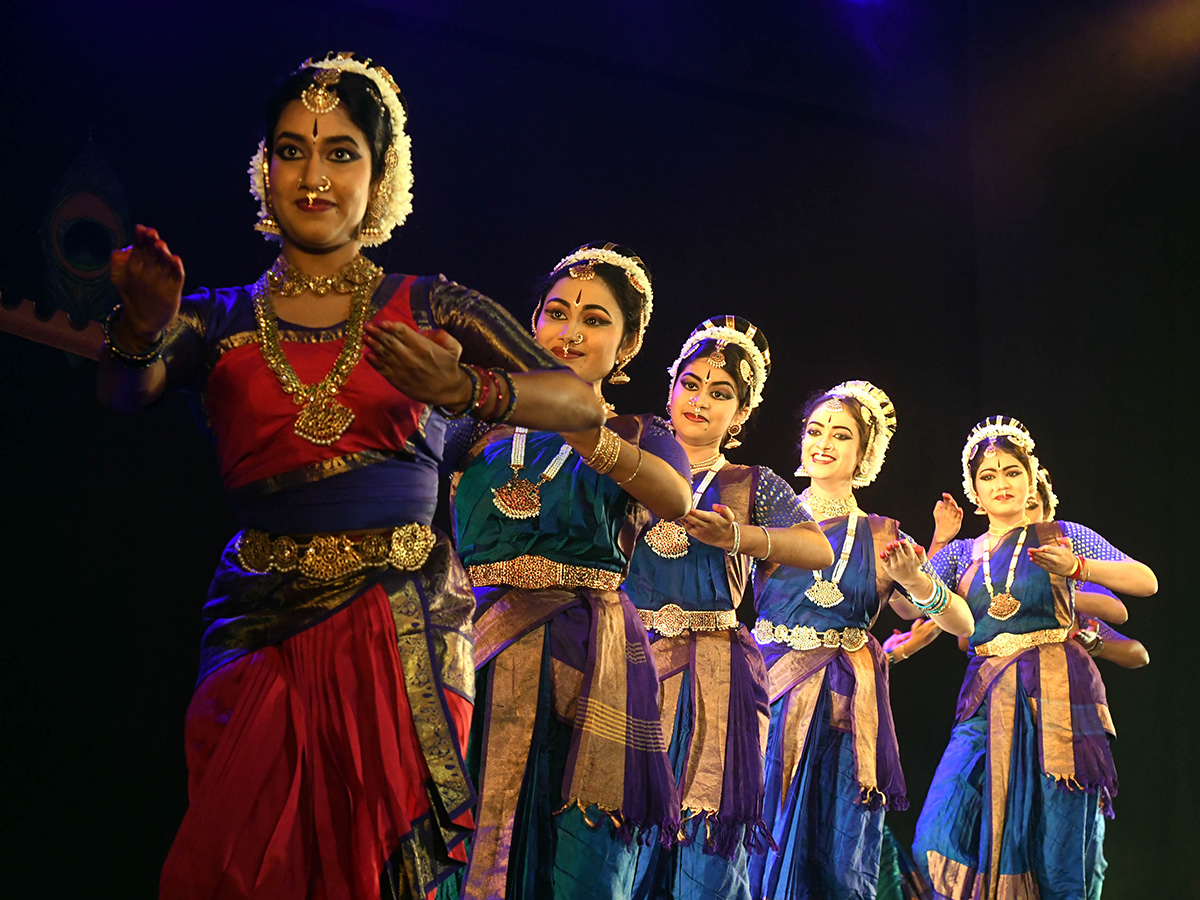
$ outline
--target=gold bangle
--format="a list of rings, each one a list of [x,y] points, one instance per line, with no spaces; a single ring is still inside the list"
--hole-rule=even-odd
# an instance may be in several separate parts
[[[638,452],[637,462],[633,473],[623,480],[616,481],[617,486],[624,486],[633,480],[639,473],[643,461],[644,455],[643,449],[640,446],[637,448]]]
[[[759,558],[762,560],[767,560],[771,554],[772,548],[771,537],[766,527],[760,525],[760,527],[763,532],[767,542],[767,548],[765,553]]]
[[[621,446],[621,438],[607,426],[603,426],[596,446],[591,455],[585,460],[585,464],[592,468],[599,474],[608,474],[615,468],[620,454]]]

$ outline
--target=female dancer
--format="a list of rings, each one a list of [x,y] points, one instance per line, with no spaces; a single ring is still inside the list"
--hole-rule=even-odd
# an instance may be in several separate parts
[[[279,85],[268,106],[267,131],[251,166],[251,188],[263,204],[258,229],[279,238],[282,255],[252,287],[200,292],[181,301],[184,266],[152,229],[138,227],[134,245],[113,255],[113,279],[123,300],[110,318],[100,377],[100,397],[116,407],[132,408],[151,402],[171,383],[195,389],[215,438],[225,484],[244,529],[229,543],[208,594],[198,684],[185,721],[190,804],[161,876],[164,898],[252,897],[363,898],[425,896],[462,850],[474,798],[460,753],[472,701],[470,618],[473,598],[448,540],[430,529],[445,423],[427,404],[539,426],[589,427],[603,418],[588,386],[567,371],[521,374],[458,365],[459,348],[474,363],[520,369],[556,366],[498,306],[440,277],[384,276],[358,249],[383,242],[411,209],[408,143],[397,88],[385,69],[342,55],[308,62]],[[422,337],[415,327],[446,329]]]
[[[750,900],[746,850],[763,847],[761,760],[769,711],[762,655],[734,613],[746,588],[753,559],[806,567],[830,565],[833,552],[817,526],[808,522],[791,488],[768,467],[729,464],[721,449],[739,445],[735,436],[760,402],[771,363],[765,335],[745,319],[727,316],[706,320],[690,334],[672,368],[668,409],[676,438],[690,460],[693,483],[692,511],[679,523],[661,519],[645,534],[633,556],[625,588],[651,634],[653,651],[662,685],[659,695],[663,731],[681,799],[686,843],[673,849],[652,843],[640,851],[635,898],[666,898]]]
[[[799,497],[839,555],[835,566],[822,572],[782,567],[756,580],[758,621],[754,630],[770,671],[771,724],[767,747],[765,816],[777,848],[751,860],[752,891],[756,898],[874,898],[879,866],[884,806],[903,809],[907,803],[894,732],[883,653],[868,629],[897,586],[910,597],[892,599],[893,606],[909,619],[925,611],[950,632],[969,633],[973,624],[965,603],[931,575],[922,550],[903,534],[895,520],[860,513],[852,489],[870,484],[878,474],[895,427],[895,409],[882,390],[862,380],[839,384],[806,407],[799,474],[807,474],[813,482]]]
[[[685,455],[661,421],[651,416],[613,416],[604,428],[561,434],[495,427],[475,442],[456,486],[454,506],[459,549],[475,586],[477,690],[481,699],[470,742],[480,793],[478,824],[462,894],[468,897],[628,897],[634,875],[634,836],[656,826],[673,836],[678,828],[679,807],[656,709],[657,676],[643,624],[626,596],[618,591],[629,554],[652,513],[668,520],[685,516],[690,499]],[[602,379],[628,380],[621,368],[640,348],[653,303],[646,265],[627,249],[611,244],[588,244],[562,259],[543,281],[534,315],[535,339],[599,392]]]
[[[978,538],[953,541],[932,559],[933,568],[947,583],[959,585],[978,621],[969,643],[972,651],[950,742],[934,777],[917,826],[914,856],[939,897],[1012,895],[1072,898],[1099,895],[1097,807],[1116,791],[1116,776],[1106,734],[1113,732],[1103,687],[1093,662],[1081,645],[1069,639],[1076,615],[1069,579],[1087,581],[1142,597],[1156,592],[1156,579],[1150,568],[1125,556],[1091,530],[1071,522],[1031,524],[1026,507],[1036,484],[1038,465],[1029,431],[1015,419],[997,416],[982,421],[970,432],[961,457],[965,495],[988,515],[989,531]]]

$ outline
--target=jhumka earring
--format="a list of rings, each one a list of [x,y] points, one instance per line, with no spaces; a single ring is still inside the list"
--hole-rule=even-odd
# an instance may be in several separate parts
[[[281,236],[281,229],[274,217],[270,196],[269,162],[265,154],[261,164],[264,187],[264,205],[267,211],[265,218],[260,218],[254,229],[260,232],[277,236]]]
[[[617,364],[615,368],[608,377],[609,384],[620,385],[626,384],[630,381],[630,377],[623,369],[624,365],[629,361],[629,357],[617,359]]]
[[[734,423],[728,430],[728,438],[725,444],[725,449],[735,449],[741,446],[742,442],[735,437],[742,431],[742,425],[739,423]]]

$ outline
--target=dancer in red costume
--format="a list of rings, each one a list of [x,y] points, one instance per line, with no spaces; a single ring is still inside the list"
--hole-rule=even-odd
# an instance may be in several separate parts
[[[431,528],[447,416],[467,415],[545,429],[581,430],[600,426],[605,414],[589,385],[560,367],[501,308],[444,278],[386,275],[358,251],[385,241],[412,208],[409,146],[398,89],[384,68],[341,54],[307,63],[281,83],[268,105],[268,129],[251,166],[252,191],[262,204],[257,229],[280,240],[283,254],[254,285],[181,296],[184,266],[153,229],[138,227],[133,246],[113,254],[113,280],[123,299],[107,323],[99,389],[102,400],[117,408],[143,407],[174,385],[193,390],[216,442],[224,481],[243,529],[228,545],[208,593],[197,691],[186,716],[190,804],[163,871],[160,894],[166,898],[348,898],[425,897],[463,856],[474,797],[462,760],[474,689],[470,585],[448,539]]]

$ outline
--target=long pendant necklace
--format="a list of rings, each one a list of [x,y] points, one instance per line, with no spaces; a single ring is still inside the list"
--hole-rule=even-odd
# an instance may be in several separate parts
[[[554,478],[561,468],[572,449],[568,443],[564,442],[556,455],[542,473],[536,484],[518,476],[524,465],[528,429],[519,427],[514,430],[510,466],[514,473],[505,484],[498,488],[492,489],[494,506],[505,516],[515,519],[527,519],[538,515],[541,509],[540,488],[544,483]]]
[[[318,383],[306,385],[300,380],[282,349],[277,318],[268,288],[269,271],[255,283],[251,291],[261,351],[266,362],[279,381],[284,392],[303,408],[297,416],[294,426],[296,435],[314,444],[327,446],[339,440],[356,417],[354,411],[337,401],[337,395],[362,357],[364,330],[369,297],[376,279],[372,278],[359,284],[351,300],[349,313],[343,332],[343,346],[330,372]]]
[[[685,529],[675,521],[667,520],[660,520],[645,533],[644,541],[658,556],[669,559],[677,559],[686,556],[690,547],[690,539]],[[700,499],[727,460],[719,453],[709,470],[693,493],[692,498],[691,509],[695,509]]]
[[[847,531],[841,552],[830,580],[824,580],[821,570],[813,570],[814,582],[804,594],[815,604],[823,608],[832,608],[844,601],[844,594],[839,587],[839,583],[845,571],[853,547],[859,516],[856,508],[847,514]],[[812,510],[808,503],[802,501],[805,508],[812,517]]]
[[[984,582],[990,599],[988,615],[1000,621],[1007,620],[1017,613],[1021,607],[1021,602],[1010,593],[1014,579],[1016,566],[1028,533],[1027,527],[1021,526],[1021,533],[1011,559],[1003,592],[995,595],[991,576],[990,557],[990,542],[985,537],[984,544],[983,562]]]

